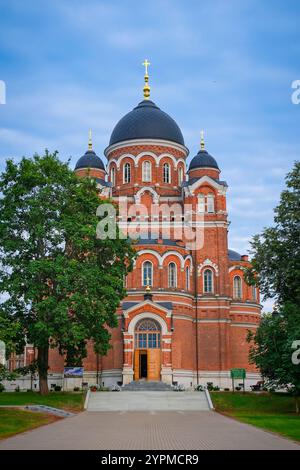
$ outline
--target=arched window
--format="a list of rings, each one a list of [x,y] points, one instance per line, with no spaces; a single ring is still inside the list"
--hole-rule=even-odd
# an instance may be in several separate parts
[[[207,195],[207,212],[210,213],[214,213],[214,195],[210,193],[210,194]]]
[[[183,181],[183,169],[184,168],[180,167],[178,173],[178,184],[180,187]]]
[[[123,182],[125,183],[129,183],[131,179],[131,167],[129,163],[125,163],[124,168]]]
[[[151,182],[151,163],[148,161],[144,161],[142,164],[142,178],[143,182]]]
[[[153,266],[151,262],[149,261],[145,261],[143,264],[143,269],[142,267],[143,275],[143,286],[148,286],[146,285],[152,286],[153,284]]]
[[[198,195],[198,212],[203,213],[205,212],[205,195],[201,193],[199,194]]]
[[[153,349],[161,347],[161,329],[159,323],[152,319],[142,319],[137,325],[135,329],[135,347],[140,349],[144,349],[148,348]]]
[[[168,267],[168,286],[171,288],[176,288],[177,286],[177,268],[175,263],[173,262],[171,262]]]
[[[255,302],[257,299],[257,293],[256,286],[252,286],[252,298]]]
[[[204,289],[204,293],[212,293],[213,291],[213,274],[211,270],[210,269],[206,269],[204,272],[203,277]]]
[[[170,165],[168,163],[164,163],[163,166],[163,182],[166,183],[170,183],[171,181],[170,169]]]
[[[188,265],[186,268],[186,289],[187,291],[190,290],[190,269]]]
[[[115,186],[115,167],[112,167],[111,170],[110,175],[111,175],[110,177],[112,185]]]
[[[241,299],[242,297],[242,281],[240,276],[235,276],[233,282],[233,295],[235,299]]]

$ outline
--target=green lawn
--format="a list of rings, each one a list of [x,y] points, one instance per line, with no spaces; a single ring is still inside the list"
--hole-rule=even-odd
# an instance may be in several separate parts
[[[263,393],[263,394],[232,392],[211,392],[211,396],[216,410],[246,423],[268,430],[272,431],[295,440],[300,441],[300,415],[296,415],[295,410],[295,403],[293,398],[286,394],[280,393]]]
[[[43,425],[53,422],[58,419],[52,415],[51,415],[23,410],[0,408],[0,439],[6,438],[11,436],[17,433],[23,432],[37,427]]]
[[[42,396],[36,392],[2,392],[0,395],[0,405],[24,405],[41,404],[55,407],[64,409],[70,411],[81,411],[83,408],[85,396],[85,393],[81,392],[51,392],[46,396]]]

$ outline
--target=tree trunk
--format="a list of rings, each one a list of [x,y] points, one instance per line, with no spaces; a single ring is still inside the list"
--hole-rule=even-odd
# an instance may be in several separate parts
[[[299,414],[299,396],[295,396],[295,403],[296,409],[296,413]]]
[[[41,395],[45,395],[49,393],[47,378],[48,372],[48,354],[49,348],[47,343],[47,346],[43,347],[38,347],[38,356],[37,361],[38,365],[39,383],[39,390]]]

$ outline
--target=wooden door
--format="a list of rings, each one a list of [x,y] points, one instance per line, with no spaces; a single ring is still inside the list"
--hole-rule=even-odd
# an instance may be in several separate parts
[[[139,380],[139,355],[140,351],[139,350],[135,350],[134,353],[134,380]]]
[[[159,381],[160,379],[161,359],[161,350],[159,349],[149,349],[147,350],[148,354],[148,377],[147,375],[148,380]]]

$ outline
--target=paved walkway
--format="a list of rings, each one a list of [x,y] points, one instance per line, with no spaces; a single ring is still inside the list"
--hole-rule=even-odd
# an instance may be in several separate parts
[[[212,411],[203,411],[121,412],[90,412],[86,411],[77,415],[1,441],[0,450],[9,449],[39,449],[50,450],[59,449],[114,450],[118,449],[123,450],[160,450],[165,449],[192,450],[206,450],[215,449],[236,450],[240,449],[261,450],[300,450],[300,445],[288,440],[231,419]]]
[[[123,391],[121,392],[94,392],[90,394],[88,405],[88,411],[174,411],[209,411],[209,406],[204,392],[176,392],[158,391],[154,392],[150,391]]]

